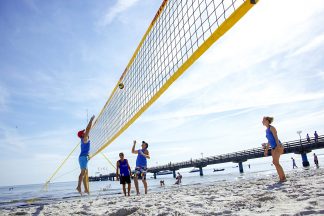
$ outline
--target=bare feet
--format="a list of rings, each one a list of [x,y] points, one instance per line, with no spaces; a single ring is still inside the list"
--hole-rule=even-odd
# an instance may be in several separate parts
[[[86,190],[83,192],[87,194],[90,195],[90,192],[87,190]]]
[[[278,182],[282,183],[287,181],[287,179],[285,177],[284,179],[280,179],[280,181]]]
[[[76,188],[76,189],[80,194],[82,196],[81,188],[79,187]]]

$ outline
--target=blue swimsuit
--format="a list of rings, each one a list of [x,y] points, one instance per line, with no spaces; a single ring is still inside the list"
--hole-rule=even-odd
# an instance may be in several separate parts
[[[79,156],[79,159],[80,169],[87,169],[88,157],[90,149],[90,141],[89,139],[87,143],[85,143],[84,144],[83,139],[81,139],[81,152]]]
[[[268,142],[273,150],[274,149],[277,147],[276,141],[273,134],[270,129],[271,126],[268,126],[270,127],[266,129],[266,137],[268,140]],[[280,144],[280,139],[279,142]]]

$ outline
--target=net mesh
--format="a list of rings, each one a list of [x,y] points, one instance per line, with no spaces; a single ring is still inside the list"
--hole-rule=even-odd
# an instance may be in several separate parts
[[[157,13],[134,55],[124,72],[119,82],[124,83],[124,89],[119,89],[117,85],[97,119],[90,133],[92,145],[90,155],[94,156],[110,143],[137,118],[141,110],[146,109],[152,99],[169,81],[178,70],[203,43],[246,1],[243,0],[165,0]]]

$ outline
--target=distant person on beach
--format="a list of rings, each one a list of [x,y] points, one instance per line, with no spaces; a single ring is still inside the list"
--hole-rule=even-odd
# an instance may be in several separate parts
[[[291,158],[293,163],[293,170],[295,167],[298,168],[295,162],[295,160],[292,156]]]
[[[319,168],[319,164],[317,155],[315,153],[313,154],[314,156],[314,162],[317,168]]]
[[[88,194],[89,194],[88,182],[87,181],[88,176],[87,163],[88,165],[90,146],[89,133],[91,129],[93,120],[94,120],[95,116],[93,115],[90,120],[85,130],[82,130],[77,133],[79,134],[77,134],[81,141],[81,145],[80,143],[81,148],[81,152],[79,156],[79,162],[81,171],[78,180],[78,185],[76,189],[82,196],[81,185],[82,180],[83,182],[85,191],[84,189],[84,192]]]
[[[137,194],[137,195],[141,194],[139,192],[138,179],[141,179],[143,183],[145,191],[145,194],[147,194],[147,184],[146,179],[147,163],[147,159],[150,159],[149,151],[147,150],[148,148],[148,143],[147,143],[144,141],[142,141],[141,149],[135,150],[136,142],[136,140],[135,139],[133,143],[132,152],[133,154],[137,154],[136,165],[134,178],[134,182]]]
[[[306,138],[308,143],[310,143],[310,141],[311,141],[308,133],[307,132]]]
[[[316,143],[318,143],[318,135],[316,130],[314,133],[315,144]]]
[[[164,180],[160,180],[160,184],[161,188],[163,186],[165,186]]]
[[[284,173],[283,169],[279,163],[280,155],[284,153],[284,148],[279,139],[278,138],[276,129],[271,124],[273,121],[273,117],[263,117],[262,124],[267,128],[266,131],[266,138],[268,139],[268,143],[263,143],[264,149],[264,155],[267,156],[268,154],[269,147],[271,146],[271,153],[273,160],[273,164],[275,165],[277,172],[279,176],[280,182],[282,182],[286,181],[285,173]]]
[[[120,184],[122,184],[122,187],[124,195],[126,196],[126,182],[128,185],[128,196],[130,196],[131,184],[131,176],[130,178],[131,173],[131,169],[129,165],[128,160],[124,158],[124,154],[122,153],[123,152],[119,153],[120,160],[117,161],[116,166],[116,177],[118,181],[120,178]]]
[[[177,174],[178,174],[176,178],[176,180],[175,184],[180,184],[182,179],[182,175],[178,172]]]
[[[182,174],[181,176],[180,172],[178,172],[178,177],[180,181],[178,182],[181,183],[182,183]]]

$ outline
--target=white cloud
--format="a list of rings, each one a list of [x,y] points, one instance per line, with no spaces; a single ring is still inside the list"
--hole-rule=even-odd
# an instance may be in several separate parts
[[[292,58],[294,56],[303,54],[311,51],[324,45],[324,34],[322,34],[317,36],[308,43],[307,43],[303,46],[298,49],[293,53],[291,54]]]
[[[274,85],[274,88],[264,89],[258,92],[252,92],[248,93],[244,96],[240,97],[234,91],[229,94],[226,94],[227,98],[218,98],[221,103],[217,103],[210,101],[203,106],[199,106],[199,100],[189,106],[180,107],[176,110],[163,112],[159,114],[149,115],[145,115],[141,121],[142,122],[155,122],[159,129],[168,128],[168,129],[180,127],[188,122],[191,118],[202,117],[207,115],[220,113],[231,112],[235,112],[229,115],[238,115],[244,112],[250,111],[257,108],[276,105],[277,106],[288,104],[292,104],[298,102],[303,102],[307,103],[307,101],[312,100],[324,100],[324,92],[322,93],[297,94],[285,95],[281,94],[280,88],[276,88]],[[167,120],[165,127],[159,124],[164,124],[160,121],[164,121]],[[273,100],[268,100],[274,96]],[[240,91],[239,88],[235,90]]]
[[[115,80],[110,77],[105,73],[96,73],[95,76],[87,75],[83,75],[75,79],[76,73],[45,70],[43,71],[38,70],[28,74],[14,73],[10,74],[11,78],[15,79],[17,82],[24,83],[19,86],[11,86],[7,90],[0,87],[0,110],[4,108],[9,94],[14,95],[10,99],[17,103],[22,103],[22,101],[17,99],[17,97],[34,104],[46,104],[48,109],[55,110],[63,110],[79,118],[84,118],[86,110],[87,108],[90,114],[93,112],[98,112],[104,104],[110,92],[107,91],[107,86],[111,86],[111,89]],[[71,104],[88,104],[78,109],[68,106]]]
[[[324,71],[319,71],[316,75],[320,80],[319,81],[323,80],[321,81],[324,81]]]
[[[66,156],[56,153],[37,153],[35,154],[33,159],[40,161],[47,160],[56,161],[60,162],[58,161],[63,161],[65,157]]]
[[[111,24],[114,20],[114,19],[127,10],[132,7],[135,3],[139,1],[140,0],[117,0],[117,2],[110,8],[109,9],[105,15],[103,20],[102,21],[102,25],[106,26],[107,25]]]
[[[24,134],[24,131],[17,126],[13,128],[9,126],[4,125],[0,124],[0,130],[1,136],[0,140],[1,146],[0,144],[1,153],[7,157],[13,154],[18,154],[25,157],[32,157],[38,154],[44,154],[44,152],[49,152],[53,151],[59,154],[59,152],[67,153],[68,151],[73,149],[77,143],[77,139],[72,139],[75,137],[70,135],[75,133],[74,129],[67,128],[63,128],[51,131],[38,131],[31,134]]]

